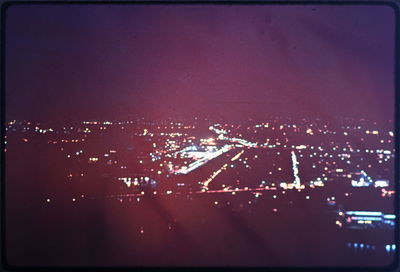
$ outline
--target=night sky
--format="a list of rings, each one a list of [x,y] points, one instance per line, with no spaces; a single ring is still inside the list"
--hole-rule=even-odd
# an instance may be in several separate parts
[[[262,119],[272,115],[332,118],[336,116],[363,117],[383,120],[392,119],[394,100],[394,11],[388,6],[235,6],[223,5],[206,6],[196,5],[166,6],[105,5],[14,5],[7,10],[6,33],[6,119],[52,120],[57,121],[96,119],[126,119],[136,115],[152,118],[205,116],[232,119],[253,116]]]

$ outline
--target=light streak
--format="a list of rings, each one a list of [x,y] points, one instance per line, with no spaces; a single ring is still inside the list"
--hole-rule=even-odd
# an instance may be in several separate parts
[[[351,215],[370,216],[382,216],[382,212],[366,211],[347,211],[346,214]]]
[[[298,167],[299,161],[298,163],[296,155],[294,151],[292,151],[291,154],[292,155],[293,171],[295,179],[293,183],[296,186],[294,187],[299,187],[301,186],[300,181],[300,179],[298,175],[299,171],[298,172]]]
[[[226,169],[228,165],[229,164],[224,164],[223,166],[212,174],[210,178],[209,178],[205,181],[203,182],[203,186],[202,188],[206,190],[208,190],[208,186],[210,182],[224,170],[226,170]]]
[[[241,151],[232,158],[231,161],[234,161],[238,159],[244,152],[244,150]]]

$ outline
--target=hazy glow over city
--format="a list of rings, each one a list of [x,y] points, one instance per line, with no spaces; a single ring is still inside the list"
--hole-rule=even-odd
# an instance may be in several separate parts
[[[39,5],[11,5],[7,11],[6,38],[6,116],[4,146],[6,161],[6,252],[8,262],[13,265],[32,266],[330,266],[362,267],[391,265],[396,252],[395,231],[395,186],[394,49],[394,12],[389,6],[184,5]]]

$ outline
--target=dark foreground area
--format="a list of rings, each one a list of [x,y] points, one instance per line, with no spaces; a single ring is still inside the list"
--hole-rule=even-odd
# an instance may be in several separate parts
[[[334,223],[335,217],[334,213],[321,212],[318,202],[310,200],[307,205],[291,205],[278,200],[266,200],[249,206],[229,201],[228,194],[215,202],[215,196],[204,195],[191,200],[184,196],[142,197],[139,201],[135,198],[78,201],[72,205],[50,203],[46,206],[25,208],[25,212],[16,217],[8,218],[7,223],[12,227],[7,230],[7,254],[10,264],[33,266],[275,266],[384,266],[391,263],[394,254],[385,252],[383,243],[393,241],[391,236],[394,232],[370,231],[357,232],[338,228]],[[347,247],[348,242],[363,241],[376,246],[375,250],[354,250]],[[31,209],[37,209],[33,214]]]

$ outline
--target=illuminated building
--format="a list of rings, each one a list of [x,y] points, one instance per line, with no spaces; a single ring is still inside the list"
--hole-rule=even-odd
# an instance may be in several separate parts
[[[344,213],[340,212],[340,214],[344,221],[343,221],[346,226],[351,229],[379,228],[394,228],[395,224],[396,215],[392,214],[385,214],[381,212],[375,211],[347,211]]]

